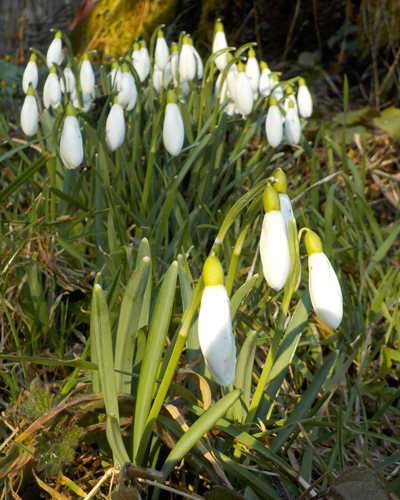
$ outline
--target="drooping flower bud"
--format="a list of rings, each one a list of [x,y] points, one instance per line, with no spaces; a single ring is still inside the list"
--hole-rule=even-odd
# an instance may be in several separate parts
[[[24,93],[27,94],[30,84],[35,90],[38,82],[38,73],[37,62],[36,64],[37,59],[36,54],[32,54],[23,74],[23,80],[22,84]]]
[[[255,51],[251,47],[248,52],[248,58],[246,66],[246,75],[248,79],[254,95],[258,93],[260,75],[260,70],[256,56]]]
[[[196,75],[196,59],[193,52],[192,48],[189,42],[189,36],[185,35],[182,42],[182,47],[179,59],[179,71],[180,77],[182,81],[190,81],[194,79]]]
[[[143,82],[145,79],[147,75],[147,70],[146,65],[143,59],[139,43],[134,43],[133,47],[132,58],[132,64],[137,72],[141,82]]]
[[[289,107],[286,114],[285,125],[285,131],[287,139],[290,144],[297,144],[300,142],[301,130],[301,126],[299,118],[292,101],[289,102]]]
[[[303,118],[308,118],[312,115],[313,107],[312,98],[309,90],[304,79],[300,77],[299,82],[299,86],[297,98],[298,106],[300,114]]]
[[[119,148],[122,144],[124,140],[125,136],[125,123],[124,112],[122,106],[118,103],[118,99],[114,98],[114,103],[108,116],[106,123],[106,142],[111,151],[114,151]]]
[[[271,72],[267,64],[263,61],[260,63],[261,73],[259,83],[259,93],[265,97],[269,97],[271,90],[271,80],[270,78]]]
[[[60,78],[60,87],[62,92],[65,93],[65,92],[70,93],[74,91],[76,82],[74,74],[70,66],[68,66],[64,69],[65,87],[64,84],[64,80]]]
[[[321,241],[317,234],[312,231],[307,231],[305,238],[306,249],[308,253],[309,281],[309,289],[311,301],[315,312],[321,321],[328,327],[335,330],[340,324],[343,316],[343,300],[340,285],[336,274],[329,260],[324,253]]]
[[[165,115],[163,129],[163,139],[164,145],[168,152],[173,156],[177,156],[181,151],[184,140],[184,126],[177,102],[177,98],[175,92],[169,89],[167,96],[167,103],[165,111]]]
[[[169,52],[167,44],[165,39],[162,30],[159,30],[157,34],[157,38],[155,50],[155,61],[160,71],[164,71],[168,63],[169,57]]]
[[[205,260],[203,271],[203,275],[205,287],[201,301],[198,323],[198,329],[199,343],[207,366],[214,380],[222,386],[228,386],[234,381],[236,368],[235,340],[232,331],[229,298],[223,283],[223,270],[220,262],[216,256],[210,256]]]
[[[146,79],[149,74],[150,68],[150,59],[149,52],[147,48],[145,40],[141,40],[140,45],[140,52],[145,68],[145,77]]]
[[[117,96],[117,101],[121,106],[125,108],[129,111],[133,109],[136,103],[137,97],[137,91],[134,78],[129,69],[128,65],[125,62],[122,67],[122,71],[120,83],[120,90]]]
[[[62,61],[62,36],[60,31],[56,33],[56,34],[48,49],[46,59],[47,65],[49,69],[53,66],[53,63],[60,65]]]
[[[227,41],[222,23],[217,23],[213,44],[212,49],[213,54],[219,51],[228,47]],[[217,67],[221,71],[223,71],[227,64],[227,60],[226,53],[223,53],[216,58],[215,63]]]
[[[270,106],[267,114],[266,123],[266,133],[268,142],[271,147],[277,147],[281,143],[283,135],[282,119],[282,115],[277,104],[277,100],[274,96],[270,96]]]
[[[83,143],[78,121],[76,117],[76,109],[70,102],[66,108],[66,117],[60,143],[60,156],[65,167],[69,169],[77,168],[82,163],[83,157]]]
[[[32,85],[30,85],[27,92],[21,111],[21,127],[24,133],[28,136],[32,136],[36,133],[38,125],[38,107],[35,95],[35,91]]]
[[[250,114],[252,110],[254,101],[253,96],[253,92],[250,84],[245,72],[244,66],[240,61],[238,64],[238,72],[235,93],[235,103],[238,110],[244,117]]]
[[[189,37],[189,44],[194,55],[196,60],[197,68],[197,79],[200,80],[203,76],[204,69],[202,60],[198,52],[194,46],[192,38]]]
[[[90,62],[87,54],[84,54],[80,70],[80,82],[81,86],[82,94],[89,95],[93,93],[95,84],[95,77],[92,66]]]
[[[43,101],[47,110],[51,107],[56,108],[59,106],[61,98],[61,92],[60,83],[56,71],[56,69],[53,65],[50,69],[50,72],[46,80],[43,90]]]
[[[284,286],[288,277],[290,266],[290,255],[287,231],[283,216],[280,210],[280,205],[278,193],[273,187],[267,187],[264,192],[263,201],[265,212],[262,228],[260,242],[260,255],[265,279],[270,287],[277,291],[281,290]]]
[[[178,72],[178,62],[179,58],[178,51],[178,46],[174,41],[171,45],[171,52],[172,50],[170,63],[171,67],[171,71],[175,86],[177,86]]]

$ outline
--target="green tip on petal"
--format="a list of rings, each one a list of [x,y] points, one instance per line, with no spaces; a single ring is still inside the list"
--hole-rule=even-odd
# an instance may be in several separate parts
[[[305,236],[305,240],[306,248],[308,255],[311,255],[315,253],[319,253],[323,252],[323,248],[321,240],[317,234],[315,232],[311,231],[307,231],[306,235]]]
[[[139,50],[140,48],[140,47],[139,43],[135,42],[133,45],[133,50]]]
[[[30,82],[28,90],[26,95],[29,96],[35,96],[35,89],[33,87],[31,83]]]
[[[268,69],[268,64],[264,61],[262,61],[261,60],[260,65],[261,70]]]
[[[233,55],[231,53],[227,53],[227,61],[228,63],[233,59]]]
[[[87,53],[85,53],[82,57],[82,61],[87,60],[89,60],[89,57]]]
[[[111,67],[111,69],[115,69],[119,68],[119,65],[117,61],[113,61]]]
[[[298,86],[305,86],[306,84],[306,82],[304,78],[300,77],[299,80],[298,84],[300,85]]]
[[[280,202],[278,193],[274,187],[270,186],[268,186],[265,190],[263,196],[263,204],[265,212],[278,211],[280,211]]]
[[[272,174],[275,179],[278,181],[274,183],[273,186],[276,191],[281,194],[287,194],[287,178],[285,173],[281,168],[277,168]]]
[[[277,104],[277,98],[276,100],[275,96],[271,95],[273,96],[270,96],[269,101],[270,106],[276,106]]]
[[[286,89],[286,94],[292,94],[293,92],[293,88],[289,85]]]
[[[203,269],[203,277],[205,286],[214,286],[223,284],[224,274],[222,266],[218,258],[214,254],[206,259]]]
[[[193,40],[189,35],[188,40],[189,45],[193,46],[194,44],[193,45]]]
[[[35,62],[37,61],[37,57],[36,54],[32,53],[34,54],[31,54],[30,59],[30,61]]]
[[[218,22],[216,26],[216,32],[219,32],[224,31],[224,28],[222,23],[220,22]]]
[[[56,73],[57,71],[55,66],[54,65],[49,69],[49,73]]]
[[[185,35],[184,34],[182,41],[183,44],[189,44],[189,36]]]
[[[256,56],[254,49],[251,47],[248,52],[248,57],[251,58],[255,58]]]
[[[121,67],[121,71],[122,73],[129,72],[129,67],[127,63],[123,63]]]
[[[291,109],[295,108],[294,107],[294,103],[291,99],[289,102],[288,108]]]
[[[113,104],[119,104],[118,101],[118,96],[115,96],[113,100]]]
[[[279,82],[279,76],[276,74],[274,74],[273,81],[275,82]]]
[[[75,116],[75,118],[77,113],[75,107],[70,103],[69,102],[66,108],[66,116]]]
[[[62,34],[61,31],[59,31],[55,34],[55,38],[61,39],[62,38]]]
[[[162,30],[160,29],[157,34],[157,37],[160,38],[164,38],[164,34]]]
[[[177,104],[177,98],[176,94],[173,90],[169,90],[167,94],[167,98],[166,100],[167,104],[169,104],[173,103]]]
[[[140,43],[140,48],[145,48],[147,47],[146,42],[145,40],[141,40]]]
[[[240,61],[237,65],[238,72],[245,72],[245,68],[243,63]]]

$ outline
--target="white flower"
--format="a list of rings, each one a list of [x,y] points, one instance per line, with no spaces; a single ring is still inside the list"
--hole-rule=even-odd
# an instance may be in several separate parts
[[[124,140],[125,136],[125,123],[124,112],[122,106],[118,102],[114,102],[106,122],[106,142],[111,151],[114,151],[119,148],[122,144]]]
[[[257,59],[256,59],[254,50],[250,47],[248,54],[248,60],[246,66],[246,75],[248,79],[254,95],[258,93],[260,75],[260,70]]]
[[[62,47],[61,32],[58,32],[55,36],[48,49],[46,59],[47,65],[49,69],[53,66],[53,63],[60,65],[62,61]]]
[[[61,98],[61,92],[60,83],[57,75],[55,71],[55,67],[52,67],[48,76],[45,83],[43,90],[43,101],[46,109],[49,109],[51,105],[53,108],[57,108],[59,106]]]
[[[294,220],[295,222],[295,217],[294,217],[292,205],[290,199],[288,195],[283,193],[279,193],[280,207],[281,213],[282,213],[286,228],[287,228],[288,231],[289,225],[289,220]]]
[[[70,98],[73,104],[76,109],[80,109],[85,112],[87,112],[90,110],[93,100],[95,96],[95,93],[89,94],[90,95],[81,94],[82,100],[82,106],[80,106],[76,90],[76,87],[71,93]]]
[[[235,103],[236,99],[236,90],[238,73],[238,69],[236,64],[234,64],[229,68],[228,72],[226,82],[227,80],[227,85],[229,96]]]
[[[269,97],[271,90],[271,77],[270,79],[271,72],[266,63],[261,61],[260,65],[261,69],[262,69],[259,81],[259,93],[265,97]]]
[[[312,115],[313,107],[312,98],[309,90],[304,79],[300,77],[299,83],[299,87],[297,97],[297,101],[300,114],[303,118],[308,118]]]
[[[169,61],[164,71],[164,89],[166,89],[168,87],[172,77],[171,70],[171,65]]]
[[[339,282],[335,272],[325,253],[322,250],[322,245],[318,236],[311,231],[308,231],[305,238],[307,250],[309,254],[308,260],[309,274],[309,289],[311,301],[316,314],[323,323],[328,327],[335,330],[340,324],[343,316],[343,301],[342,294]]]
[[[118,65],[118,63],[114,62],[112,66],[112,69],[109,76],[110,76],[111,86],[111,90],[118,90],[118,92],[121,88],[120,85],[122,73]]]
[[[222,105],[228,96],[227,93],[227,79],[225,79],[223,84],[222,87],[220,97],[220,104]],[[224,72],[219,72],[216,82],[215,87],[215,97],[217,98],[220,90],[223,73]]]
[[[180,83],[180,86],[185,96],[189,94],[190,92],[190,87],[188,83],[188,82],[185,81]]]
[[[270,99],[270,106],[267,114],[266,123],[266,133],[268,142],[271,147],[277,147],[281,143],[283,134],[282,119],[282,115],[279,108],[276,104],[276,100],[273,96]]]
[[[22,84],[24,93],[27,94],[30,83],[35,90],[38,82],[38,70],[36,62],[36,55],[32,54],[23,74],[23,80]]]
[[[140,43],[140,52],[145,68],[145,78],[149,75],[150,67],[150,59],[149,52],[147,48],[146,43],[143,39]]]
[[[152,80],[153,86],[157,93],[159,93],[161,92],[162,82],[162,74],[163,72],[158,68],[157,64],[154,64],[153,69],[153,78]]]
[[[134,78],[126,66],[126,68],[124,68],[121,76],[120,85],[120,90],[117,96],[117,101],[121,106],[125,108],[129,111],[133,109],[136,103],[137,97],[137,91]]]
[[[212,48],[212,52],[213,54],[219,51],[228,47],[226,38],[222,23],[217,23],[216,30]],[[223,53],[215,59],[215,63],[219,70],[223,71],[227,64],[227,54]]]
[[[74,74],[71,68],[67,66],[64,70],[64,75],[66,87],[65,89],[64,85],[64,81],[62,78],[60,81],[60,87],[62,92],[65,93],[65,92],[70,93],[74,91],[76,82]]]
[[[299,118],[297,113],[293,106],[293,102],[290,101],[288,110],[286,114],[285,125],[285,131],[288,142],[292,144],[297,144],[300,142],[301,130],[301,126]]]
[[[281,84],[280,84],[278,75],[274,75],[273,78],[272,89],[272,93],[278,102],[280,102],[283,97],[283,89]]]
[[[172,43],[172,48],[171,46],[172,51],[170,63],[172,76],[174,80],[174,82],[177,82],[178,72],[178,59],[179,61],[178,52],[178,47],[176,43]]]
[[[178,106],[175,92],[170,90],[167,96],[167,102],[163,127],[163,139],[164,145],[168,152],[173,156],[177,156],[181,151],[184,140],[184,124]]]
[[[38,107],[33,87],[31,86],[28,90],[21,111],[21,127],[24,133],[28,136],[32,136],[36,133],[38,125]]]
[[[189,38],[185,35],[183,38],[183,42],[181,51],[179,59],[179,71],[180,77],[182,81],[186,81],[193,80],[196,74],[196,59],[189,43]]]
[[[205,286],[201,301],[198,323],[198,334],[200,347],[204,357],[207,366],[214,380],[222,386],[228,386],[234,381],[236,368],[236,361],[235,342],[232,329],[229,298],[223,283],[223,273],[221,265],[216,257],[212,256],[207,259],[204,265],[203,273]]]
[[[169,58],[169,53],[167,44],[162,31],[158,30],[155,52],[155,61],[160,71],[164,71],[167,65]]]
[[[270,287],[277,291],[281,290],[284,286],[288,277],[290,269],[290,257],[289,244],[286,226],[280,207],[278,194],[273,187],[267,187],[264,193],[264,207],[266,211],[263,222],[260,241],[260,255],[265,279]]]
[[[132,58],[132,64],[137,72],[141,82],[145,80],[148,73],[147,72],[147,67],[145,62],[143,59],[139,44],[138,43],[134,43],[133,47]]]
[[[254,101],[252,88],[244,70],[243,64],[239,61],[238,68],[238,72],[236,80],[235,98],[235,102],[238,112],[245,116],[249,115],[252,110]]]
[[[86,53],[83,57],[83,59],[80,70],[80,81],[82,93],[88,95],[93,93],[95,84],[95,77],[92,66]]]
[[[195,47],[194,47],[192,39],[190,39],[190,46],[193,53],[195,57],[197,65],[197,79],[199,79],[200,80],[203,76],[204,69],[203,67],[203,63],[201,58]]]
[[[66,115],[60,143],[60,153],[62,161],[65,167],[69,169],[77,168],[82,163],[83,157],[83,143],[78,121],[76,117],[76,110],[72,104],[67,104]]]

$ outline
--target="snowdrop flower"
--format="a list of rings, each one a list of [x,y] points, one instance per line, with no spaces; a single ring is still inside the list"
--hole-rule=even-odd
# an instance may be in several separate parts
[[[24,133],[28,136],[32,136],[36,133],[38,125],[38,107],[35,95],[35,91],[33,85],[31,84],[28,89],[26,95],[21,111],[21,127]]]
[[[259,93],[265,97],[269,97],[271,90],[271,77],[270,79],[271,72],[267,64],[263,61],[260,63],[261,73],[259,81]]]
[[[133,109],[136,103],[137,97],[137,91],[134,78],[129,69],[128,65],[125,62],[122,67],[122,71],[120,83],[120,90],[117,96],[117,101],[121,106],[125,108],[129,111]]]
[[[235,93],[235,102],[238,112],[242,114],[244,117],[250,114],[252,110],[254,101],[253,96],[253,92],[249,81],[247,77],[243,63],[239,62],[238,65],[238,72]]]
[[[194,55],[190,44],[189,43],[189,38],[186,34],[183,38],[183,42],[179,59],[179,73],[181,81],[186,81],[193,80],[196,75],[196,59]]]
[[[300,114],[303,118],[308,118],[312,115],[313,107],[312,98],[309,90],[304,79],[300,77],[299,82],[299,87],[297,97],[298,106]]]
[[[82,60],[80,71],[80,82],[82,94],[88,95],[93,93],[95,84],[95,77],[92,66],[90,62],[87,54],[84,54]]]
[[[140,43],[140,52],[145,68],[145,77],[146,79],[149,74],[150,70],[150,59],[149,52],[147,48],[146,43],[143,39]]]
[[[324,324],[331,329],[335,329],[340,325],[343,314],[343,303],[342,294],[339,282],[335,272],[331,264],[323,251],[321,240],[316,233],[312,231],[307,231],[305,238],[306,249],[308,253],[309,281],[309,288],[311,300],[315,313]]]
[[[167,89],[172,78],[171,67],[171,65],[169,61],[164,71],[164,76],[163,74],[164,82],[164,89]]]
[[[125,123],[124,112],[122,106],[118,102],[116,97],[114,103],[108,116],[106,123],[106,142],[110,150],[114,151],[119,148],[122,144],[124,140],[125,136]]]
[[[256,57],[255,51],[251,47],[248,52],[248,60],[246,66],[246,75],[248,79],[253,92],[253,94],[257,95],[259,86],[260,74],[260,69]]]
[[[285,131],[288,142],[292,144],[297,144],[300,142],[301,130],[301,126],[299,118],[292,101],[289,102],[289,107],[286,114],[285,125]]]
[[[167,96],[167,102],[163,127],[163,139],[164,145],[168,152],[173,156],[177,156],[181,151],[184,140],[184,126],[177,102],[177,98],[175,92],[169,89]]]
[[[225,79],[223,83],[220,95],[220,104],[223,104],[227,97],[227,80]],[[215,87],[215,96],[217,99],[220,89],[222,80],[223,72],[219,72],[216,82]]]
[[[178,46],[174,41],[171,46],[171,52],[172,50],[170,63],[172,76],[173,77],[175,86],[177,86],[178,72],[178,62],[179,58],[178,51]]]
[[[289,108],[289,103],[291,102],[293,103],[293,107],[298,115],[298,109],[297,102],[295,96],[293,92],[293,88],[289,85],[286,89],[286,99],[284,100],[283,107],[283,108],[286,114]]]
[[[281,143],[283,134],[282,119],[282,115],[278,106],[276,98],[272,95],[270,98],[270,106],[267,114],[266,123],[266,133],[268,142],[271,147],[277,147]]]
[[[180,86],[185,96],[189,94],[190,92],[190,87],[188,83],[188,82],[185,81],[180,83]]]
[[[289,244],[286,226],[280,207],[279,197],[277,192],[273,187],[269,186],[264,190],[263,201],[265,212],[262,228],[260,243],[260,255],[263,268],[264,276],[269,286],[276,291],[280,291],[284,286],[288,277],[290,268],[290,257]]]
[[[159,93],[161,92],[162,82],[162,76],[163,72],[158,68],[157,64],[154,64],[153,69],[153,76],[152,80],[153,86],[157,93]]]
[[[49,69],[53,66],[53,63],[60,65],[62,61],[62,39],[61,41],[62,36],[60,31],[56,33],[56,34],[53,40],[48,49],[46,59],[47,65]]]
[[[227,81],[227,85],[229,97],[235,102],[236,100],[236,89],[238,73],[238,69],[236,64],[232,64],[229,68],[226,81]],[[228,63],[230,62],[233,57],[232,54],[228,53],[227,55],[227,59]]]
[[[146,79],[147,73],[147,69],[146,64],[143,59],[140,49],[139,43],[134,43],[133,47],[132,58],[132,64],[133,66],[137,72],[141,82],[142,82]]]
[[[279,77],[276,73],[273,77],[273,79],[272,92],[278,103],[283,97],[283,90],[281,84],[280,86]]]
[[[228,47],[227,41],[222,23],[218,22],[216,28],[212,49],[213,54],[219,51]],[[223,53],[215,59],[215,63],[217,67],[220,71],[223,71],[227,64],[227,54]]]
[[[169,53],[167,44],[162,30],[159,30],[157,34],[157,39],[155,49],[155,62],[160,70],[160,71],[164,71],[168,63],[169,57]]]
[[[200,347],[204,357],[207,366],[214,380],[222,386],[228,386],[234,381],[236,368],[235,340],[232,331],[229,297],[223,284],[224,275],[221,263],[216,256],[211,256],[206,259],[203,269],[203,274],[205,287],[202,296],[198,321],[198,334]]]
[[[61,92],[60,83],[57,75],[55,66],[50,67],[50,72],[46,80],[43,90],[43,101],[47,110],[51,107],[56,108],[59,106],[61,98]]]
[[[62,161],[65,167],[69,169],[77,168],[82,163],[83,157],[83,143],[78,121],[76,117],[76,109],[70,102],[66,108],[66,117],[60,143],[60,153]]]
[[[64,92],[70,93],[74,91],[76,82],[74,74],[70,66],[68,66],[64,69],[65,87],[64,84],[64,80],[62,77],[60,80],[60,86],[62,93],[66,93]]]
[[[193,44],[193,41],[191,37],[189,37],[189,44],[194,55],[196,60],[197,68],[197,79],[202,79],[204,70],[203,63],[203,62],[199,54]]]
[[[88,95],[82,94],[81,93],[82,103],[82,107],[80,104],[77,93],[75,88],[71,93],[70,98],[75,108],[80,110],[86,113],[90,110],[95,94],[93,90],[93,93]]]
[[[112,64],[112,69],[110,73],[111,90],[120,90],[120,86],[121,78],[122,74],[118,64],[115,60]]]
[[[32,85],[33,89],[36,89],[38,81],[38,70],[36,62],[37,58],[35,54],[32,54],[23,74],[23,79],[22,84],[24,93],[27,94],[30,85]]]

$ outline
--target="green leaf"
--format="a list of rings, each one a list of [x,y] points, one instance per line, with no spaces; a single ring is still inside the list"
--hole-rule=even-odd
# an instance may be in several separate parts
[[[50,395],[50,390],[49,386],[41,387],[36,379],[31,382],[29,389],[29,397],[27,394],[24,398],[19,408],[20,413],[25,416],[32,419],[37,419],[43,415],[52,408],[53,404],[54,395]]]
[[[400,140],[400,109],[391,107],[386,109],[382,112],[380,117],[374,119],[373,123],[391,135],[398,140]]]

